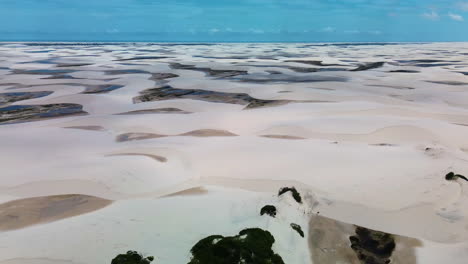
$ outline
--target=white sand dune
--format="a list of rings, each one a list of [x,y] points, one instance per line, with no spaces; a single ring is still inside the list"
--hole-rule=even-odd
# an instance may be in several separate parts
[[[188,263],[191,248],[198,240],[213,234],[234,235],[246,227],[263,227],[275,236],[274,250],[289,264],[310,264],[360,263],[349,243],[355,225],[395,234],[397,246],[391,263],[410,264],[465,264],[468,257],[468,181],[445,181],[445,175],[451,171],[468,176],[468,45],[463,43],[373,45],[344,47],[337,45],[274,44],[171,45],[141,44],[109,44],[90,47],[62,45],[52,46],[0,45],[0,102],[5,102],[0,108],[0,220],[0,264],[109,263],[114,256],[132,249],[156,257],[156,264]],[[50,200],[69,195],[88,197],[88,205],[61,204],[59,209],[50,209]],[[305,200],[299,205],[290,197],[277,197],[278,188],[295,185]],[[274,204],[279,210],[276,218],[258,215],[264,204]],[[303,239],[290,227],[290,223],[300,224],[307,235]],[[53,105],[56,109],[41,114],[37,113],[39,105]],[[371,62],[385,62],[379,67],[360,70]],[[13,112],[20,106],[29,106],[31,112]],[[52,91],[43,97],[33,97],[32,92]],[[54,212],[54,217],[41,213],[45,207]],[[12,222],[13,215],[22,216],[22,221]],[[43,53],[29,53],[34,50],[50,50]]]

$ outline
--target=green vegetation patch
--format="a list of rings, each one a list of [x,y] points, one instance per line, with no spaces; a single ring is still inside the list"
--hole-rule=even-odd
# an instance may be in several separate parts
[[[356,235],[349,238],[351,243],[351,247],[357,255],[362,264],[387,264],[391,262],[390,258],[396,246],[393,235],[386,233],[369,229],[362,227],[357,226],[355,231]]]
[[[296,189],[295,187],[284,187],[279,190],[278,196],[280,196],[285,193],[287,192],[291,192],[293,197],[298,203],[302,203],[302,199],[300,194]]]
[[[298,232],[301,237],[304,237],[304,233],[300,225],[293,223],[292,222],[290,226],[293,228],[291,229],[293,229],[297,232]]]
[[[455,172],[449,172],[445,177],[446,180],[451,181],[457,180],[459,178],[464,179],[462,180],[468,181],[468,180],[465,176],[458,174],[453,173]]]
[[[226,237],[219,235],[215,235],[209,236],[201,240],[191,248],[192,258],[188,264],[284,264],[283,259],[277,254],[271,248],[275,241],[270,232],[257,228],[241,230],[238,235]]]
[[[262,215],[266,214],[272,217],[275,217],[277,213],[277,210],[275,206],[271,205],[267,205],[262,208],[261,207],[260,215]]]
[[[154,256],[149,256],[145,258],[139,253],[135,251],[129,251],[125,254],[120,254],[113,259],[111,263],[112,264],[149,264],[154,260]]]

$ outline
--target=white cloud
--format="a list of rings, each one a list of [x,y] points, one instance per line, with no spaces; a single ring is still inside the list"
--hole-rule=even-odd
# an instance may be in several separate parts
[[[115,33],[119,33],[120,31],[119,30],[115,28],[110,28],[112,29],[107,29],[106,32],[108,33],[112,33],[110,34]]]
[[[440,17],[438,13],[433,10],[431,12],[427,12],[422,14],[423,17],[430,20],[439,20]]]
[[[374,30],[367,32],[370,34],[379,35],[383,33],[379,30]]]
[[[337,30],[334,28],[329,26],[324,28],[323,28],[319,30],[319,32],[323,32],[328,33],[334,32]]]
[[[263,30],[259,29],[249,29],[249,32],[256,34],[261,34],[265,33]]]
[[[463,16],[456,14],[452,13],[448,13],[448,15],[452,20],[459,21],[464,21],[464,20]]]
[[[457,3],[458,8],[463,11],[468,11],[468,2],[461,2]]]
[[[216,28],[213,28],[209,30],[211,33],[216,33],[220,32],[220,30]]]
[[[378,30],[371,30],[367,31],[359,30],[347,30],[343,32],[346,34],[367,34],[378,35],[382,34],[382,31]]]

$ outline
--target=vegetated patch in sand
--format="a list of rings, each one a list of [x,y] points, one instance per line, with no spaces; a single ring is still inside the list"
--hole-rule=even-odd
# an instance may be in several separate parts
[[[193,65],[182,64],[178,63],[171,63],[170,66],[173,69],[191,70],[204,72],[207,76],[213,77],[224,78],[231,77],[239,75],[244,75],[248,74],[248,72],[244,70],[225,70],[213,69],[206,67],[197,67]]]
[[[426,81],[426,82],[438,84],[451,85],[455,86],[468,85],[468,82],[452,81]]]
[[[145,257],[136,251],[131,250],[126,253],[117,255],[111,262],[111,264],[150,264],[154,259],[154,257],[152,256]]]
[[[95,94],[106,93],[125,87],[122,85],[110,84],[106,84],[104,85],[85,85],[86,87],[85,91],[81,92],[84,94]]]
[[[347,65],[337,64],[324,64],[323,61],[319,60],[287,60],[283,62],[292,62],[305,64],[309,65],[320,66],[345,66]]]
[[[140,92],[139,96],[133,98],[133,102],[136,103],[176,99],[189,99],[205,101],[215,103],[221,103],[245,105],[247,109],[270,106],[276,106],[286,104],[292,102],[310,102],[308,101],[275,100],[261,99],[254,98],[245,93],[230,93],[207,90],[191,89],[178,89],[168,85],[164,85],[156,88],[147,89]]]
[[[354,69],[350,70],[351,71],[362,71],[374,69],[382,67],[385,63],[386,62],[372,62],[370,63],[365,63],[361,65]]]
[[[9,124],[41,120],[66,116],[77,115],[83,115],[88,113],[82,110],[82,105],[77,104],[65,103],[59,104],[33,105],[14,105],[0,108],[0,124]]]
[[[107,206],[113,201],[92,196],[76,194],[67,194],[65,195],[61,195],[37,197],[16,200],[0,204],[0,230],[5,231],[19,229],[38,224],[47,223],[87,213],[100,209]]]
[[[63,128],[72,129],[88,130],[91,131],[105,131],[106,129],[104,127],[96,125],[90,125],[88,126],[71,126],[65,127]]]
[[[196,130],[184,133],[179,135],[180,136],[184,136],[203,137],[227,137],[238,136],[238,135],[225,130],[207,129],[198,129],[200,130]]]
[[[124,115],[143,114],[191,114],[192,112],[181,110],[183,109],[169,107],[168,108],[164,108],[148,109],[137,110],[126,112],[120,113],[116,115]]]
[[[116,141],[119,142],[124,142],[138,140],[150,139],[157,138],[166,137],[166,135],[162,135],[151,133],[139,133],[133,132],[135,133],[127,133],[121,134],[116,137]]]
[[[302,140],[307,138],[297,136],[285,135],[259,135],[262,137],[278,139],[282,139],[297,140]]]
[[[259,228],[250,228],[240,231],[238,235],[232,236],[211,235],[201,240],[193,246],[191,250],[192,256],[191,261],[187,264],[192,264],[209,263],[213,264],[236,263],[261,263],[284,264],[283,258],[272,250],[275,239],[270,232]]]
[[[312,263],[326,263],[373,264],[396,263],[414,264],[418,263],[415,252],[416,248],[422,246],[422,242],[417,239],[393,235],[361,227],[357,227],[351,224],[344,223],[331,219],[317,215],[312,215],[309,221],[309,234],[308,238],[311,255]]]
[[[37,92],[18,92],[0,93],[0,105],[2,104],[6,104],[16,102],[18,101],[31,99],[43,97],[47,96],[53,93],[52,91],[39,91]]]
[[[107,70],[103,72],[107,75],[115,75],[132,74],[151,74],[150,72],[142,70],[134,69],[119,69],[115,70]]]

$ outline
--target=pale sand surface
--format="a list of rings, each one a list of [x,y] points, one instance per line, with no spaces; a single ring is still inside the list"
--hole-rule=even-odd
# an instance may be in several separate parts
[[[468,182],[447,182],[444,177],[450,170],[468,176],[468,43],[437,43],[357,46],[291,44],[226,44],[209,46],[132,44],[92,46],[56,46],[0,45],[0,93],[8,93],[53,91],[47,96],[2,104],[0,108],[18,105],[79,104],[87,114],[41,119],[37,121],[2,125],[0,111],[0,162],[2,179],[0,183],[0,217],[5,220],[13,215],[24,217],[22,221],[1,220],[0,264],[108,263],[116,255],[132,249],[156,256],[158,264],[188,263],[189,250],[198,240],[212,234],[234,235],[247,226],[268,229],[276,238],[274,248],[288,264],[358,263],[348,241],[355,224],[397,235],[397,246],[392,263],[411,264],[465,264],[468,257]],[[278,188],[295,185],[305,198],[302,206],[287,197],[276,198]],[[134,103],[133,99],[149,89],[157,89],[167,85],[178,90],[155,96],[151,101]],[[260,208],[267,203],[278,205],[278,215],[275,219],[259,215]],[[50,202],[70,194],[77,194],[87,203]],[[385,62],[380,68],[355,71],[362,63]],[[288,225],[293,222],[300,224],[307,236],[301,239]],[[142,56],[166,56],[162,59],[123,60]],[[190,69],[175,67],[173,63],[194,66]],[[299,61],[323,61],[320,66]],[[30,53],[39,50],[52,50],[44,53]],[[54,214],[40,214],[42,209]]]

